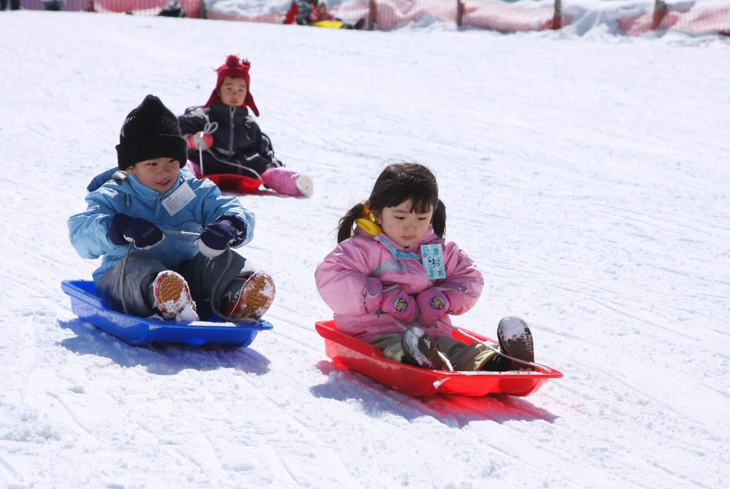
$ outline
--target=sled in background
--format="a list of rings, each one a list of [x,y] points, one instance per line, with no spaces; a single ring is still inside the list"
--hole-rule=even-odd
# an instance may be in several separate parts
[[[333,19],[331,20],[323,20],[303,25],[305,25],[323,28],[332,28],[336,29],[347,28],[347,26],[343,20],[337,19]],[[283,24],[295,24],[297,15],[299,14],[299,9],[295,1],[293,1],[284,18]],[[364,21],[358,24],[361,29],[365,22]]]
[[[546,380],[559,378],[563,376],[561,372],[545,366],[539,371],[481,372],[471,372],[431,370],[408,365],[386,358],[378,348],[340,332],[332,320],[316,322],[316,330],[325,340],[326,354],[335,364],[352,370],[411,396],[427,396],[437,394],[458,394],[475,397],[490,394],[503,394],[515,396],[527,396],[537,391]],[[455,331],[451,334],[458,340],[470,344],[475,341]],[[469,331],[464,331],[483,341],[494,341]]]
[[[64,280],[61,288],[71,298],[72,310],[79,318],[116,337],[133,346],[140,346],[154,344],[180,344],[195,347],[211,344],[245,347],[250,345],[260,331],[273,329],[272,325],[263,319],[248,323],[225,322],[216,318],[206,321],[198,321],[184,323],[137,317],[114,311],[107,307],[96,294],[94,281],[76,280]]]
[[[323,20],[315,22],[310,23],[309,25],[314,27],[327,28],[332,28],[337,29],[344,28],[345,24],[342,20],[332,19],[334,20]]]
[[[217,174],[201,175],[199,166],[192,161],[188,161],[187,166],[195,175],[199,179],[206,178],[212,181],[223,191],[240,194],[251,194],[260,193],[259,189],[263,183],[260,179],[243,175],[233,174]]]

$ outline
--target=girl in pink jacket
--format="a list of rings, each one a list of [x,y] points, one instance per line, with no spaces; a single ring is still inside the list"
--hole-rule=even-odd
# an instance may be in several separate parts
[[[520,318],[504,318],[498,329],[499,345],[493,344],[493,350],[479,343],[468,345],[452,338],[450,315],[460,315],[472,308],[482,292],[484,280],[473,261],[454,243],[443,240],[446,224],[445,204],[438,198],[438,186],[434,175],[428,168],[415,162],[389,165],[377,179],[368,200],[353,207],[339,222],[338,245],[317,268],[315,276],[319,293],[334,312],[334,320],[339,330],[379,347],[387,358],[426,368],[461,370],[510,370],[522,366],[495,352],[497,348],[507,355],[525,361],[534,361],[531,332]]]

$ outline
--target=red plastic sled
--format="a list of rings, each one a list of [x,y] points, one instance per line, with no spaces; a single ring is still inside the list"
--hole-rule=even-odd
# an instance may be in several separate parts
[[[485,372],[454,372],[425,369],[411,366],[388,359],[375,347],[352,337],[339,331],[333,321],[316,322],[316,330],[325,340],[326,354],[337,364],[355,371],[411,396],[427,396],[437,394],[458,394],[475,397],[490,394],[505,394],[515,396],[527,396],[537,391],[546,380],[563,377],[563,373],[545,366],[541,371]],[[470,344],[474,341],[456,332],[452,332],[455,339]],[[494,341],[488,338],[466,331],[483,341]]]
[[[199,166],[191,161],[188,161],[188,166],[198,179],[206,178],[214,182],[221,190],[233,193],[246,194],[257,193],[263,182],[256,178],[235,174],[221,174],[201,175]]]

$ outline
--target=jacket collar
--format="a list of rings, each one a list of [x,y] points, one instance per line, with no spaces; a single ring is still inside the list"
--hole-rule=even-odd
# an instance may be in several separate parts
[[[182,172],[181,171],[176,182],[168,191],[163,194],[142,184],[137,177],[128,174],[126,179],[135,195],[143,200],[154,201],[163,199],[173,193],[182,183],[184,179]]]
[[[249,117],[248,109],[243,107],[231,107],[225,104],[219,103],[214,103],[210,105],[210,112],[219,117],[225,118],[227,121],[231,116],[231,112],[233,112],[233,116],[234,122],[239,123],[245,120]]]
[[[420,260],[420,256],[416,252],[422,244],[426,244],[436,242],[442,242],[443,240],[437,237],[431,226],[423,238],[417,243],[411,246],[407,249],[398,244],[391,239],[383,232],[373,235],[367,231],[358,227],[355,232],[356,235],[361,235],[369,237],[378,242],[390,252],[396,260]]]

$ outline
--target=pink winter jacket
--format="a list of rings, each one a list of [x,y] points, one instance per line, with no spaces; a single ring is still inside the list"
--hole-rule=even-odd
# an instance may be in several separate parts
[[[450,314],[460,315],[472,308],[480,296],[484,284],[483,277],[470,258],[454,243],[438,238],[431,229],[422,241],[406,250],[392,241],[383,233],[372,236],[358,228],[353,237],[342,242],[321,262],[314,273],[319,293],[333,311],[336,325],[343,332],[366,341],[380,334],[389,333],[401,333],[405,330],[387,313],[370,314],[365,307],[366,283],[369,277],[375,277],[386,287],[398,284],[403,291],[413,296],[430,287],[436,286],[448,289],[444,292],[450,303]],[[440,280],[430,280],[421,260],[421,244],[442,244],[446,279]],[[450,336],[446,327],[428,329],[432,337]],[[444,322],[451,324],[448,314],[443,317]]]

